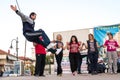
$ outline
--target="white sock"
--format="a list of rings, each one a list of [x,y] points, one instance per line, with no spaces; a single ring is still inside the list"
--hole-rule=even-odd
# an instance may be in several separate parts
[[[57,43],[50,43],[47,47],[47,49],[53,48]]]

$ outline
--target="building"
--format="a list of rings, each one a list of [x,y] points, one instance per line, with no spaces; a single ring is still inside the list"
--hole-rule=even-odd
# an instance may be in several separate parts
[[[0,49],[0,69],[4,71],[7,70],[7,71],[13,69],[14,64],[13,66],[14,61],[18,60],[17,59],[17,57],[11,54],[10,53],[9,49],[8,52],[6,52]]]

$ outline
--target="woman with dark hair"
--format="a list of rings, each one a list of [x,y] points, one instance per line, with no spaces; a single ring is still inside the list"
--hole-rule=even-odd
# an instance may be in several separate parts
[[[88,59],[90,66],[89,65],[90,69],[92,75],[97,74],[97,68],[98,56],[99,52],[98,54],[98,47],[99,47],[97,42],[94,38],[93,34],[89,34],[88,37],[89,40],[87,40],[87,44],[86,46],[83,42],[83,46],[84,44],[87,50],[88,48]]]
[[[79,43],[77,38],[74,34],[71,38],[69,43],[67,43],[67,49],[69,50],[69,54],[70,66],[73,76],[75,76],[77,73],[78,59],[79,53],[80,43],[81,45],[80,41]]]
[[[117,73],[117,59],[118,59],[117,51],[116,50],[117,48],[120,47],[117,42],[117,41],[113,39],[113,34],[112,33],[107,33],[108,36],[108,40],[105,41],[105,43],[104,43],[104,47],[107,47],[108,67],[109,67],[109,70],[108,70],[109,73],[115,73],[116,74]],[[112,64],[113,64],[113,68],[112,68]],[[113,70],[112,70],[113,69]]]

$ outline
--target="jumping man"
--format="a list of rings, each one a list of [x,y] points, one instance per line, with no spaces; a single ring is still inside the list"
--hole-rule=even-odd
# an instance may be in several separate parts
[[[42,29],[40,29],[36,31],[34,29],[35,24],[34,20],[36,19],[36,13],[35,12],[31,12],[29,16],[29,17],[25,15],[18,10],[17,11],[17,7],[12,5],[10,6],[12,10],[16,12],[16,14],[17,14],[21,17],[23,26],[23,34],[24,36],[28,41],[37,43],[42,45],[46,48],[49,49],[47,50],[52,52],[53,53],[57,51],[53,49],[50,49],[56,45],[56,43],[51,43],[50,40],[46,34]],[[41,40],[38,38],[40,37],[42,36],[43,39]]]

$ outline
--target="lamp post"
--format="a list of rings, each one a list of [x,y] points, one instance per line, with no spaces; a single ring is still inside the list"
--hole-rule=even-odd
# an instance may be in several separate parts
[[[18,60],[18,36],[16,39],[12,39],[10,48],[12,49],[14,47],[12,45],[13,41],[16,41],[16,52],[17,62]]]
[[[17,62],[18,60],[18,36],[16,39],[12,39],[10,47],[12,49],[13,47],[12,44],[14,40],[16,43],[16,52]],[[17,76],[18,74],[18,68],[17,70]]]

